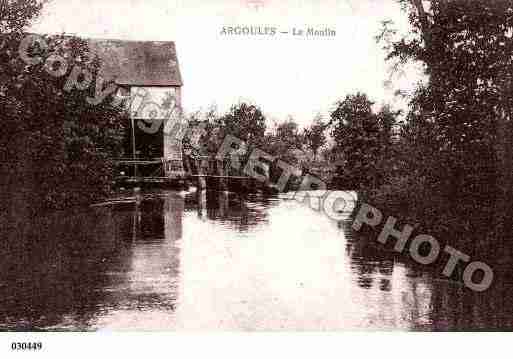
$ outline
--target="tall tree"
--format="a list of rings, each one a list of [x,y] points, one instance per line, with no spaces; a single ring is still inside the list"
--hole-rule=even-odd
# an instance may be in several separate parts
[[[384,127],[372,109],[373,104],[365,94],[359,93],[353,95],[349,95],[337,104],[337,108],[332,112],[330,124],[334,125],[332,133],[335,143],[335,152],[340,153],[346,165],[338,175],[345,179],[346,184],[356,189],[365,188],[376,188],[382,181],[383,174],[378,169],[377,163],[382,160],[385,146],[388,141],[386,133],[390,130]]]
[[[282,149],[291,151],[301,149],[303,142],[303,137],[299,130],[299,126],[291,116],[284,122],[279,124],[276,129],[276,135],[275,133],[276,140],[280,142],[282,146]]]
[[[0,76],[0,110],[4,124],[4,128],[0,136],[0,179],[1,195],[0,202],[1,214],[0,219],[5,223],[0,223],[3,228],[16,228],[21,232],[25,232],[24,223],[25,219],[29,217],[30,206],[29,201],[31,189],[35,188],[35,182],[30,177],[31,159],[28,150],[29,143],[26,137],[10,131],[9,125],[22,109],[23,102],[8,93],[9,88],[16,83],[18,73],[13,70],[15,59],[16,49],[12,47],[12,43],[21,38],[22,32],[41,11],[43,2],[36,0],[0,0],[0,65],[2,69]],[[5,143],[6,139],[10,140],[16,151],[9,151]]]
[[[32,45],[27,50],[30,55],[42,60],[29,65],[20,55],[21,43],[27,38],[21,25],[26,25],[41,10],[41,2],[31,1],[9,1],[9,11],[15,12],[6,17],[4,24],[13,24],[3,37],[3,48],[0,54],[0,65],[2,69],[2,85],[0,89],[0,111],[2,115],[3,129],[0,135],[3,207],[10,213],[14,214],[31,210],[65,207],[90,202],[103,197],[109,193],[114,173],[110,159],[117,154],[122,146],[122,134],[124,123],[121,106],[114,104],[112,95],[96,105],[91,105],[87,99],[94,97],[95,80],[100,66],[99,60],[91,56],[86,42],[78,38],[63,36],[43,36],[42,40],[47,46]],[[69,81],[74,70],[82,73],[75,81],[90,81],[90,87],[80,89],[71,85]]]
[[[307,148],[313,152],[314,157],[314,161],[317,161],[318,154],[320,149],[327,144],[326,132],[327,126],[323,121],[322,116],[319,115],[315,117],[313,124],[303,130],[303,137],[305,140]]]
[[[222,116],[216,119],[215,124],[219,128],[221,138],[227,135],[231,135],[245,141],[250,146],[258,146],[264,137],[266,129],[266,124],[265,117],[261,109],[255,105],[243,102],[236,105],[232,106],[228,112]]]
[[[459,217],[456,221],[464,228],[470,228],[493,213],[496,228],[503,226],[506,213],[511,210],[510,200],[513,193],[512,158],[513,136],[511,112],[513,63],[511,56],[513,45],[511,30],[513,26],[513,2],[509,0],[485,1],[447,0],[400,0],[409,15],[412,31],[409,35],[392,44],[389,59],[397,58],[403,61],[418,61],[425,65],[428,81],[419,87],[412,101],[412,110],[408,116],[409,123],[406,129],[410,143],[423,144],[410,150],[424,153],[425,161],[412,165],[411,170],[420,175],[435,192],[444,194],[450,206],[450,212]]]

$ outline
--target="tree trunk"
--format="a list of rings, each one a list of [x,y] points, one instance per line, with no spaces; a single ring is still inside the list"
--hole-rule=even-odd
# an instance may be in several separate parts
[[[511,200],[513,196],[513,123],[511,119],[511,111],[508,106],[498,117],[497,124],[497,144],[495,149],[497,154],[497,188],[498,192],[495,205],[493,226],[488,239],[489,244],[497,248],[501,256],[509,257],[509,253],[505,253],[506,243],[503,243],[507,234],[510,229],[506,222],[508,220],[512,205]]]
[[[431,37],[431,27],[429,23],[428,17],[422,2],[422,0],[412,0],[414,6],[416,7],[420,21],[422,30],[422,36],[425,44],[426,50],[427,48],[428,52],[432,45]]]

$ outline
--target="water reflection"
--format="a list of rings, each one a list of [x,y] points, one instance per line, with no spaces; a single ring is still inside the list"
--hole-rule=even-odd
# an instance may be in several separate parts
[[[267,222],[267,208],[275,199],[269,197],[249,194],[250,195],[243,195],[225,192],[220,192],[198,191],[193,195],[186,197],[186,200],[189,210],[197,211],[198,219],[214,221],[223,225],[230,225],[231,228],[237,231],[248,231],[252,226],[265,225]]]
[[[350,228],[351,224],[348,220],[344,225],[347,235],[346,253],[350,257],[352,272],[359,286],[371,292],[377,297],[381,297],[382,304],[378,306],[387,305],[391,308],[396,304],[389,301],[390,296],[395,296],[400,299],[398,306],[409,309],[399,318],[413,330],[448,331],[509,330],[513,329],[513,304],[507,300],[513,289],[512,284],[507,282],[505,275],[497,275],[494,286],[489,290],[483,293],[475,293],[465,288],[461,284],[440,278],[436,269],[432,273],[421,270],[407,261],[408,259],[386,249],[380,244],[376,242],[377,235],[372,238],[354,234]]]
[[[182,219],[184,199],[176,195],[169,195],[159,199],[141,199],[115,207],[101,207],[71,215],[59,213],[43,218],[34,219],[30,226],[30,231],[21,243],[14,243],[13,247],[3,248],[2,277],[0,282],[1,300],[0,324],[7,329],[29,330],[46,329],[62,329],[83,330],[93,328],[98,315],[124,310],[144,310],[156,306],[173,311],[177,293],[177,280],[179,273],[179,242],[182,236]]]
[[[187,194],[172,192],[155,192],[131,197],[121,203],[99,206],[77,213],[59,213],[29,220],[23,235],[4,231],[0,251],[0,328],[7,330],[275,330],[338,330],[342,329],[431,330],[512,329],[513,317],[512,304],[508,301],[511,285],[499,280],[494,288],[482,294],[475,294],[454,283],[440,280],[415,268],[381,247],[371,238],[356,237],[350,230],[349,216],[351,208],[347,208],[347,221],[335,223],[324,215],[287,197],[241,196],[230,193],[199,192]]]

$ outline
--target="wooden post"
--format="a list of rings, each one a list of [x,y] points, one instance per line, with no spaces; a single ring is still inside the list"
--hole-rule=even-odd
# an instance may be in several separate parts
[[[227,185],[225,176],[224,161],[222,160],[217,160],[216,164],[218,176],[220,176],[219,181],[219,190],[223,191],[227,191]]]
[[[186,174],[191,175],[192,175],[191,159],[189,155],[185,155],[184,158],[185,168]]]
[[[135,122],[133,117],[131,115],[131,127],[132,145],[132,153],[133,159],[135,162],[136,158],[136,150],[135,131]],[[138,173],[138,167],[136,163],[134,166],[134,177],[137,178]]]
[[[207,186],[206,182],[206,178],[203,176],[198,176],[198,191],[201,191],[206,190]]]
[[[229,206],[229,198],[227,193],[225,192],[219,192],[218,196],[219,204],[219,214],[223,219],[227,214]]]
[[[206,197],[206,191],[201,190],[203,191],[198,190],[197,192],[198,210],[198,216],[199,218],[203,218],[206,211],[207,200]]]
[[[205,161],[206,160],[199,160],[198,173],[198,191],[201,191],[206,190],[207,187],[205,173],[205,168],[206,166],[208,172],[208,160],[205,167]]]

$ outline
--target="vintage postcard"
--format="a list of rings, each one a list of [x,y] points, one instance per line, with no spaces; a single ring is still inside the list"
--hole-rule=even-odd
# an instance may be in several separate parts
[[[427,332],[510,332],[513,328],[513,111],[513,0],[145,0],[0,0],[0,206],[0,327],[8,356],[30,351],[44,353],[50,343],[36,333],[170,333]],[[135,346],[138,339],[124,341]]]

